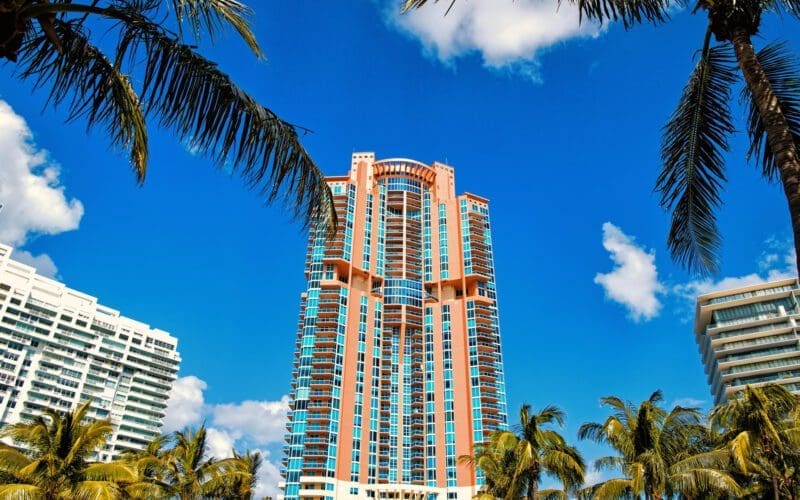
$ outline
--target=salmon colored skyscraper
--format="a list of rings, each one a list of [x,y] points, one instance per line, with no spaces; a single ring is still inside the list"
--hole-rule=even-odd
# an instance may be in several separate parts
[[[457,458],[472,453],[475,444],[485,441],[493,430],[508,426],[488,206],[487,200],[472,194],[455,195],[453,168],[439,163],[428,165],[409,159],[375,160],[374,153],[355,153],[349,176],[328,177],[340,223],[337,235],[330,239],[321,231],[311,235],[306,267],[307,289],[302,296],[284,460],[283,498],[312,498],[329,500],[349,498],[470,499],[482,483],[482,478]]]

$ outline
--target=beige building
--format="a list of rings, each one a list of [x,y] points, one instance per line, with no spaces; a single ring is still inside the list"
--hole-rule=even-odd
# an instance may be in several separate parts
[[[800,315],[798,300],[800,289],[797,279],[788,279],[706,294],[698,297],[695,322],[695,335],[715,404],[719,403],[749,385],[759,385],[769,383],[778,383],[795,392],[800,392],[800,339],[797,326]]]

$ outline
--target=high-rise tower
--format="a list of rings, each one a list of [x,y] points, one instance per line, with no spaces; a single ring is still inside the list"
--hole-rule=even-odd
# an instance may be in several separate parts
[[[709,293],[698,297],[695,324],[695,338],[702,356],[715,404],[734,396],[748,385],[756,386],[771,383],[783,385],[786,389],[800,394],[800,336],[797,331],[800,320],[800,306],[798,302],[800,287],[796,278],[792,278],[773,282],[756,284],[734,289]]]
[[[374,153],[354,153],[349,176],[328,177],[340,223],[336,237],[327,240],[323,231],[311,234],[306,268],[307,290],[302,296],[285,451],[283,488],[285,498],[410,498],[469,499],[482,481],[470,467],[457,463],[458,456],[472,453],[475,444],[485,441],[493,430],[506,427],[506,406],[488,206],[487,200],[471,194],[455,195],[453,168],[437,163],[430,165],[407,159],[375,160]]]

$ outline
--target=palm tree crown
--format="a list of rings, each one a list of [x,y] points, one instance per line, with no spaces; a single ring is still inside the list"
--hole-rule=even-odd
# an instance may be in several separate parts
[[[600,458],[594,463],[597,469],[619,469],[626,477],[607,480],[592,487],[590,491],[595,498],[606,499],[645,495],[647,499],[670,498],[677,494],[689,497],[706,496],[720,494],[739,493],[738,485],[729,474],[717,467],[719,459],[716,455],[708,456],[702,445],[707,442],[706,429],[700,422],[700,413],[696,409],[677,406],[668,412],[660,406],[663,398],[660,391],[656,391],[637,407],[612,396],[602,398],[601,403],[612,410],[612,414],[602,423],[584,423],[579,430],[579,437],[610,445],[620,455]]]
[[[800,483],[797,478],[797,472],[800,468],[800,399],[778,384],[759,387],[747,387],[736,397],[714,408],[710,414],[711,422],[720,429],[720,441],[729,453],[736,471],[749,483],[751,492],[766,497],[770,491],[775,498],[786,498],[795,499],[800,497]]]
[[[5,427],[2,432],[3,437],[9,438],[23,449],[7,445],[0,445],[0,474],[4,479],[0,489],[0,498],[40,499],[51,500],[66,498],[120,498],[123,485],[136,481],[129,468],[117,464],[97,463],[90,460],[96,451],[103,447],[112,431],[110,420],[87,421],[87,414],[91,402],[86,402],[70,413],[64,414],[48,409],[30,422],[22,422]]]
[[[461,461],[477,467],[483,472],[486,482],[485,495],[509,499],[523,497],[530,499],[547,498],[567,498],[583,484],[585,467],[584,462],[579,452],[573,447],[568,445],[561,435],[548,427],[554,424],[564,426],[564,412],[555,406],[547,406],[538,413],[532,413],[530,405],[521,406],[520,415],[520,422],[516,433],[511,431],[497,431],[493,433],[489,442],[477,447],[474,456],[461,457]],[[563,484],[563,490],[539,490],[539,485],[546,474],[558,480]]]

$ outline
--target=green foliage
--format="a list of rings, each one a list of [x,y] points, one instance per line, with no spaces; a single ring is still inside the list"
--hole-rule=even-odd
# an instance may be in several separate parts
[[[523,497],[532,499],[545,498],[567,498],[583,484],[585,469],[584,461],[577,449],[568,445],[561,435],[548,427],[554,424],[564,426],[564,412],[555,406],[547,406],[538,413],[531,413],[531,405],[522,405],[520,412],[520,422],[515,432],[509,431],[495,431],[488,442],[476,447],[475,455],[461,457],[460,461],[481,469],[486,476],[486,486],[484,494],[494,497],[510,499]],[[539,485],[545,475],[558,479],[563,486],[563,490],[547,490],[539,491]]]
[[[207,456],[206,431],[203,427],[156,438],[141,451],[124,453],[118,461],[107,463],[91,461],[94,454],[104,446],[113,429],[109,420],[89,420],[86,415],[91,402],[86,402],[68,415],[49,410],[32,421],[7,426],[2,431],[2,437],[11,439],[17,447],[0,443],[0,500],[23,499],[39,500],[74,499],[110,500],[121,499],[191,499],[211,497],[222,499],[251,499],[256,485],[257,473],[262,461],[259,453],[233,453],[232,457],[219,460]]]

